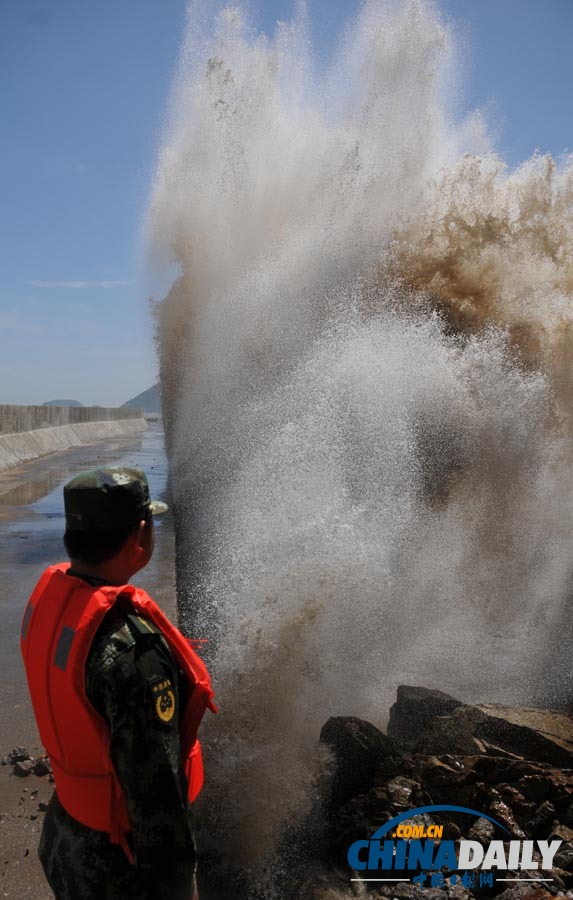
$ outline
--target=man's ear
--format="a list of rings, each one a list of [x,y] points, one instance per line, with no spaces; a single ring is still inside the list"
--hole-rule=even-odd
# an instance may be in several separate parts
[[[142,549],[144,545],[144,537],[147,525],[147,523],[145,520],[141,520],[135,531],[133,536],[134,544],[138,549]]]

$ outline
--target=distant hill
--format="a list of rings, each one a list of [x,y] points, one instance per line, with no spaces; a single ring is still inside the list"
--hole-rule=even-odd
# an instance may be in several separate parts
[[[57,399],[49,401],[43,403],[42,406],[72,407],[82,407],[84,406],[81,402],[76,400],[62,399]]]
[[[124,403],[121,408],[130,407],[138,407],[143,409],[144,413],[161,413],[161,404],[159,383]]]

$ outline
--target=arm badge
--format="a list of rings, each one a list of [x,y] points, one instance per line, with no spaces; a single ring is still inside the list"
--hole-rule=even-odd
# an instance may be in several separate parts
[[[170,724],[174,717],[176,709],[176,700],[174,687],[169,677],[152,685],[152,694],[155,714],[157,719],[163,724]]]

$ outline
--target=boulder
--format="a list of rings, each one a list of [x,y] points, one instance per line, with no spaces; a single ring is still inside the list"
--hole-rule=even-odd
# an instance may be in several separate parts
[[[500,799],[494,798],[490,804],[490,813],[499,823],[507,829],[511,835],[512,839],[519,840],[525,840],[527,836],[519,826],[516,821],[512,811],[508,805]]]
[[[446,693],[421,687],[403,685],[397,688],[397,699],[391,708],[387,731],[389,736],[405,744],[412,745],[418,740],[420,733],[425,731],[427,726],[435,717],[448,715],[463,704]]]
[[[573,842],[565,842],[560,847],[554,859],[555,865],[565,870],[573,872]]]
[[[409,701],[404,708],[409,713],[400,712],[400,701],[393,705],[388,730],[390,735],[398,736],[418,753],[432,754],[479,755],[497,757],[516,762],[525,760],[562,768],[573,769],[573,718],[566,713],[530,708],[512,708],[491,704],[469,706],[460,704],[446,712],[439,710],[439,704],[447,702],[439,699],[435,702],[429,702],[424,714],[414,717],[414,709],[418,701]],[[407,719],[411,711],[412,719]]]
[[[472,755],[486,752],[485,746],[475,736],[479,724],[484,717],[483,713],[474,707],[466,706],[459,706],[446,715],[437,715],[427,722],[424,729],[420,732],[414,744],[415,751],[419,753],[462,755]]]
[[[493,743],[505,750],[523,757],[559,767],[573,768],[573,717],[563,712],[535,708],[509,707],[494,704],[482,704],[475,707],[484,714],[477,724],[474,737]]]
[[[386,787],[386,793],[394,809],[405,809],[413,807],[419,804],[420,800],[419,793],[420,787],[419,783],[407,777],[399,775],[387,782]]]
[[[463,784],[467,781],[469,774],[465,766],[457,761],[455,757],[447,756],[442,757],[430,756],[425,762],[421,770],[421,783],[430,790],[434,786],[446,785],[447,786],[455,786]]]
[[[376,771],[383,757],[395,753],[397,748],[395,742],[370,723],[354,717],[332,717],[324,725],[320,734],[320,742],[331,748],[335,759],[331,796],[331,804],[335,809],[357,795],[366,792],[371,788]]]
[[[494,826],[492,822],[487,819],[479,817],[468,831],[466,835],[467,839],[476,841],[485,847],[494,839]]]

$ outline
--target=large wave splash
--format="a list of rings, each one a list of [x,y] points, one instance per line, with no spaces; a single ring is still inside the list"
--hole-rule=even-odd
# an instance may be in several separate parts
[[[253,32],[241,8],[220,10],[213,28],[200,26],[199,6],[193,8],[156,175],[149,226],[155,261],[174,255],[182,274],[161,306],[159,325],[164,410],[177,523],[179,585],[183,614],[196,631],[208,636],[222,714],[207,728],[212,757],[204,816],[228,858],[255,869],[270,860],[285,825],[302,820],[310,806],[320,759],[316,736],[331,714],[353,714],[381,725],[398,683],[425,683],[471,701],[564,703],[570,698],[572,480],[571,475],[571,374],[573,267],[573,164],[536,156],[512,172],[492,152],[480,114],[456,121],[456,56],[453,35],[432,4],[367,2],[347,28],[326,72],[315,63],[304,7],[270,39]]]

